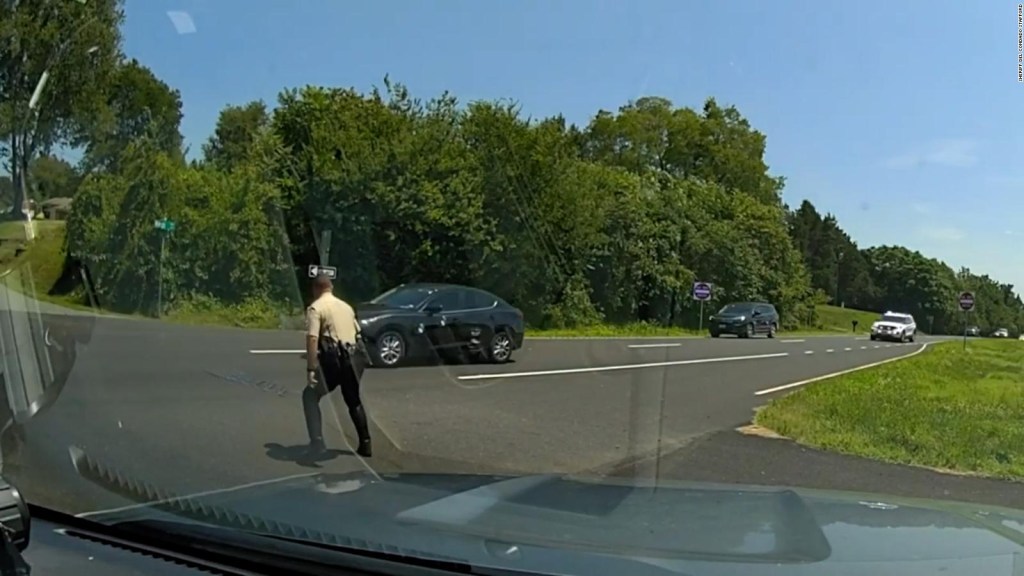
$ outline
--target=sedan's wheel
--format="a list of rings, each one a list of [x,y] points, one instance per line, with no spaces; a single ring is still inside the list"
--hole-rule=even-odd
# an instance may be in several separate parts
[[[753,323],[746,325],[746,329],[744,337],[748,338],[752,338],[755,334],[755,329]]]
[[[768,338],[775,338],[777,330],[777,326],[775,323],[771,323],[769,326]]]
[[[381,366],[388,367],[395,367],[399,365],[404,358],[406,353],[406,348],[404,340],[400,334],[394,331],[388,331],[377,338],[376,345],[376,360]]]
[[[488,350],[488,355],[491,361],[497,363],[503,363],[508,361],[511,357],[513,349],[513,343],[510,335],[504,331],[498,331],[492,336]]]

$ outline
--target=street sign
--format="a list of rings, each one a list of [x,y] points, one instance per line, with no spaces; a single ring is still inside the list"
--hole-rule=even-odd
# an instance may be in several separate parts
[[[316,278],[318,275],[323,274],[327,276],[331,279],[335,279],[337,275],[337,270],[335,267],[319,265],[310,265],[308,269],[308,274],[310,278]]]
[[[154,220],[154,228],[161,230],[165,232],[171,232],[175,230],[176,226],[176,222],[166,218]]]
[[[972,292],[965,291],[960,294],[958,299],[960,308],[966,312],[973,310],[975,306],[975,300],[974,296]]]
[[[692,290],[692,295],[695,300],[704,301],[710,300],[712,296],[712,285],[705,282],[694,282]]]

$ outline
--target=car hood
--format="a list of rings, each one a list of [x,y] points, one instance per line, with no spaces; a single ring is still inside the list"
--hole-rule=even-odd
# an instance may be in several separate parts
[[[752,312],[728,312],[726,313],[717,313],[711,316],[716,320],[733,320],[743,318],[752,318]]]
[[[399,314],[408,314],[415,313],[416,310],[393,307],[381,304],[367,302],[357,304],[353,307],[357,315],[361,319],[365,319],[383,316]]]
[[[873,323],[873,327],[883,327],[897,329],[903,328],[909,326],[901,323],[895,322],[881,321],[877,321]]]
[[[482,475],[405,474],[380,477],[369,472],[344,475],[318,474],[253,487],[179,499],[111,512],[84,515],[99,522],[123,525],[163,519],[233,527],[325,543],[467,562],[474,565],[564,574],[830,574],[1013,574],[1024,548],[1024,511],[959,503],[829,491],[713,484],[679,483],[652,485],[626,480],[595,480],[546,475],[513,477]]]

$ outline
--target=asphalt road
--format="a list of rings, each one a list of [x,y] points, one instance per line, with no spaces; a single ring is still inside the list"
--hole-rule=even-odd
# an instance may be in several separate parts
[[[67,448],[77,445],[128,479],[181,495],[299,474],[357,469],[370,464],[379,473],[406,471],[622,473],[623,464],[660,448],[664,454],[715,431],[731,429],[749,422],[753,409],[779,393],[778,387],[914,353],[930,339],[907,345],[869,342],[865,337],[845,336],[763,339],[672,339],[530,340],[508,365],[430,366],[367,370],[363,389],[373,424],[375,456],[366,463],[346,450],[352,429],[338,394],[324,404],[328,445],[339,450],[329,461],[304,462],[300,456],[305,439],[300,403],[304,363],[295,351],[301,344],[301,333],[187,326],[159,322],[57,314],[51,309],[40,312],[51,333],[41,340],[67,345],[73,337],[79,341],[73,362],[44,344],[55,378],[46,408],[26,421],[19,441],[5,434],[3,469],[30,499],[82,511],[128,503],[73,477]],[[11,373],[39,341],[30,328],[6,328],[0,317],[0,337],[23,340],[16,356],[4,345],[6,371]],[[24,324],[34,313],[7,313],[9,323]],[[62,388],[60,373],[69,374]]]

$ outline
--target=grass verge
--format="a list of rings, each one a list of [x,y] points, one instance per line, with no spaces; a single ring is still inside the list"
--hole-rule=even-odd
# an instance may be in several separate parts
[[[757,412],[755,423],[807,446],[891,462],[1008,479],[1024,479],[1024,341],[972,340],[964,351],[961,342],[947,342],[931,345],[926,351],[912,358],[817,382],[772,402]]]

